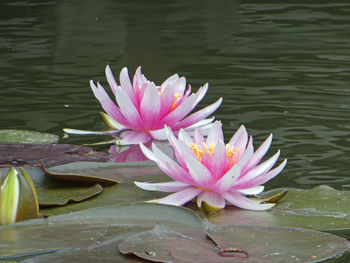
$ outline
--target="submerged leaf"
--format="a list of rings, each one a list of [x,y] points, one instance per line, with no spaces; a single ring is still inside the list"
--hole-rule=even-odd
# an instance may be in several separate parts
[[[77,161],[106,161],[109,156],[105,153],[93,151],[91,148],[83,146],[79,146],[67,144],[34,144],[0,143],[0,166],[19,166],[28,165],[37,166],[44,164],[46,168],[57,165]]]
[[[56,143],[59,139],[60,138],[56,135],[47,133],[32,131],[26,130],[19,130],[8,129],[4,130],[0,130],[0,142],[4,143],[29,143],[34,144],[32,143],[41,144],[47,144]]]

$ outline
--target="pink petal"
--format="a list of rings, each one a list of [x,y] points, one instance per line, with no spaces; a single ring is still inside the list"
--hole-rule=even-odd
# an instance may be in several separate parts
[[[236,148],[240,149],[240,155],[243,155],[245,152],[248,140],[248,135],[246,130],[244,126],[242,124],[239,129],[237,131],[233,136],[229,142],[230,145],[235,147]]]
[[[272,135],[271,133],[268,137],[255,152],[254,154],[247,164],[243,169],[243,171],[244,173],[248,171],[252,168],[256,166],[267,152],[271,144],[272,140]]]
[[[163,91],[161,95],[160,94],[161,106],[161,112],[159,118],[164,118],[170,111],[174,102],[175,97],[174,96],[175,92],[174,90],[174,86],[169,84],[163,88]]]
[[[207,203],[212,206],[223,208],[225,207],[225,200],[220,194],[213,192],[206,192],[202,191],[197,197],[197,206],[200,207],[201,207],[203,201]]]
[[[178,136],[178,139],[184,141],[187,145],[191,145],[190,144],[194,143],[194,142],[191,136],[189,135],[188,134],[184,129],[180,129]]]
[[[179,79],[179,75],[177,74],[175,74],[171,76],[164,81],[161,85],[162,88],[164,88],[169,85],[173,84],[175,82]]]
[[[154,83],[150,83],[147,87],[141,102],[140,108],[140,112],[143,123],[144,128],[148,130],[157,129],[159,129],[159,116],[161,104],[159,94],[156,87]]]
[[[173,130],[174,129],[173,127],[176,123],[182,119],[187,115],[188,115],[192,108],[192,106],[195,100],[195,95],[193,94],[189,97],[182,103],[177,107],[170,113],[165,117],[163,118],[162,122],[166,125],[170,126]]]
[[[130,131],[126,131],[121,134],[122,140],[121,138],[120,143],[124,145],[125,144],[127,145],[132,144],[136,144],[143,143],[147,142],[151,140],[151,137],[149,133],[141,131],[129,130]]]
[[[249,162],[253,155],[254,151],[253,144],[253,140],[251,136],[250,137],[248,143],[248,145],[244,154],[239,156],[239,161],[235,164],[237,165],[241,168],[242,172],[243,175],[243,172],[244,174],[243,169],[248,162]]]
[[[116,99],[122,113],[131,125],[128,127],[131,127],[135,129],[141,129],[143,128],[143,124],[139,113],[135,106],[127,94],[119,87],[118,88],[116,94]]]
[[[244,209],[255,210],[266,210],[273,207],[276,204],[260,204],[249,199],[243,196],[236,191],[230,191],[223,194],[222,195],[230,204],[231,202],[231,204]]]
[[[185,142],[181,140],[177,140],[176,138],[168,127],[167,126],[168,132],[168,139],[170,143],[174,150],[176,158],[182,167],[186,167],[186,160],[189,158],[195,158],[194,152],[191,149]]]
[[[138,88],[139,90],[139,86],[142,86],[145,81],[142,75],[141,68],[141,66],[139,66],[136,71],[134,75],[133,82],[133,86],[134,92],[135,94]]]
[[[190,186],[188,184],[176,181],[172,181],[174,182],[156,183],[138,182],[134,182],[136,186],[137,186],[145,190],[153,191],[170,192],[177,192],[182,190]]]
[[[195,105],[197,105],[204,97],[208,90],[208,83],[205,83],[196,93],[196,98]]]
[[[130,127],[129,123],[123,115],[120,110],[114,103],[110,98],[106,92],[100,84],[99,86],[99,83],[97,88],[93,82],[94,81],[90,81],[90,85],[95,97],[98,99],[102,107],[105,111],[108,114],[114,119],[118,122],[125,126]]]
[[[160,151],[158,147],[153,143],[152,145],[153,153],[155,160],[154,160],[162,171],[174,180],[179,181],[190,184],[193,184],[193,180],[186,170],[185,170],[174,161],[161,151]]]
[[[216,191],[220,193],[227,192],[235,183],[237,179],[240,175],[240,168],[236,165],[235,165],[227,172],[225,174],[221,179],[216,182],[215,187]]]
[[[183,96],[186,86],[186,78],[182,77],[181,77],[173,83],[172,84],[174,87],[174,94],[177,93],[181,94],[181,96]]]
[[[130,79],[128,72],[128,70],[125,66],[121,71],[119,76],[121,88],[122,88],[132,101],[134,104],[136,108],[138,106],[136,99]]]
[[[210,188],[212,185],[213,180],[212,176],[210,172],[198,159],[194,158],[190,158],[186,161],[186,165],[192,178],[197,185],[204,188]]]
[[[201,191],[200,189],[193,187],[189,187],[169,195],[159,200],[158,203],[163,204],[171,205],[180,206],[190,201],[198,195]]]
[[[270,158],[266,161],[257,166],[249,171],[249,172],[245,174],[241,174],[241,176],[242,177],[238,178],[237,183],[241,184],[239,183],[247,182],[260,175],[267,172],[267,171],[271,169],[276,162],[280,154],[280,152],[278,149],[277,153]]]
[[[111,89],[112,90],[114,95],[116,94],[116,90],[118,86],[115,80],[112,72],[109,66],[110,65],[107,65],[105,71],[105,75],[106,73],[107,80]]]
[[[279,174],[284,168],[287,162],[286,158],[280,165],[266,173],[257,177],[256,177],[249,181],[241,183],[239,183],[232,188],[236,189],[244,189],[253,187],[261,185],[265,183],[273,178]]]
[[[238,190],[241,194],[248,195],[255,195],[259,194],[264,191],[264,186],[257,186],[253,187],[245,189]]]
[[[211,117],[211,118],[201,120],[195,123],[190,126],[186,127],[186,129],[192,129],[199,128],[203,126],[205,126],[212,123],[214,121],[215,117]]]
[[[166,128],[161,128],[163,129],[153,130],[149,130],[149,132],[154,139],[159,140],[167,140],[167,135]]]
[[[220,121],[215,121],[212,126],[209,132],[206,142],[208,146],[211,144],[215,144],[219,141],[224,141],[224,138],[222,129],[221,125],[222,126]]]
[[[222,98],[221,98],[214,103],[190,115],[184,119],[182,120],[173,127],[173,129],[178,129],[187,127],[192,125],[205,118],[211,114],[220,106],[222,102]]]
[[[216,144],[215,148],[212,155],[210,156],[206,153],[204,153],[202,160],[202,162],[208,169],[212,175],[214,181],[218,180],[222,177],[226,163],[226,148],[223,142],[219,140]],[[208,146],[209,148],[209,143]]]
[[[197,146],[202,146],[203,143],[205,143],[205,139],[200,130],[201,129],[195,129],[194,136],[194,140],[195,144],[199,145]]]

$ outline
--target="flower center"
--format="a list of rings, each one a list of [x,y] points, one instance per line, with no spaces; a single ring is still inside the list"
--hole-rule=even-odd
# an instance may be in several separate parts
[[[206,143],[202,142],[202,146],[198,146],[197,144],[193,143],[189,145],[191,149],[194,153],[196,157],[199,161],[202,161],[203,157],[206,152],[210,158],[214,152],[216,145],[215,143],[209,145],[209,147]],[[226,151],[226,156],[231,165],[230,164],[231,168],[237,161],[239,156],[240,149],[230,145],[231,144],[227,144],[225,145]]]

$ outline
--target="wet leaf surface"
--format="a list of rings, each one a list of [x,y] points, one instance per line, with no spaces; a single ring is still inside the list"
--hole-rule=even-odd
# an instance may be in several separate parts
[[[135,260],[123,261],[126,258],[118,252],[117,245],[120,241],[133,234],[153,228],[156,223],[159,222],[174,230],[188,232],[193,231],[198,232],[201,228],[201,222],[197,216],[189,210],[184,208],[178,207],[155,204],[129,204],[123,205],[109,206],[86,210],[52,217],[45,219],[30,220],[0,228],[0,260],[6,258],[8,260],[21,256],[48,251],[59,251],[58,256],[54,262],[72,262],[70,256],[75,257],[80,253],[81,258],[78,262],[91,262],[91,253],[82,252],[83,250],[96,251],[103,250],[103,258],[100,258],[99,262],[105,262],[104,260],[113,259],[117,262],[135,262]],[[42,257],[45,263],[46,257],[56,257],[55,253],[38,257],[38,260]],[[28,259],[29,262],[40,262],[33,259]],[[68,261],[61,261],[62,258]]]
[[[27,143],[34,144],[32,143],[41,144],[49,144],[58,142],[59,138],[57,135],[46,133],[33,131],[25,130],[3,129],[5,130],[0,130],[0,142],[3,143]]]
[[[93,161],[100,162],[108,160],[108,154],[101,152],[97,152],[88,147],[66,144],[36,144],[0,143],[0,166],[21,166],[26,165],[39,166],[42,164],[46,167],[56,166],[61,164],[79,161]]]
[[[205,224],[208,236],[214,241],[216,245],[181,234],[161,225],[157,225],[154,229],[131,236],[119,244],[120,251],[125,254],[132,254],[144,259],[155,262],[163,262],[167,263],[176,262],[198,263],[213,262],[228,262],[265,263],[282,262],[286,263],[293,262],[320,262],[341,255],[350,248],[350,244],[347,240],[328,233],[299,229],[278,227],[237,225],[219,226]]]
[[[90,182],[107,183],[126,182],[130,183],[136,180],[141,181],[152,181],[171,180],[152,162],[138,162],[118,163],[110,162],[112,163],[92,162],[73,162],[67,164],[51,167],[44,170],[49,175],[56,178],[64,180],[72,180]]]
[[[212,223],[221,225],[236,224],[247,224],[268,225],[281,226],[296,227],[319,230],[326,231],[334,231],[350,229],[350,211],[349,207],[350,199],[350,191],[339,191],[327,186],[319,186],[308,190],[298,189],[289,189],[285,196],[279,200],[274,208],[266,211],[252,211],[240,209],[230,206],[214,214],[206,216]]]

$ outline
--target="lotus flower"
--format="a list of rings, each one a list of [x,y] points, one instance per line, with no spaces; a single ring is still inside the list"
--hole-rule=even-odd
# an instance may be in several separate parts
[[[223,133],[220,122],[216,121],[212,126],[206,139],[202,135],[200,131],[196,130],[193,140],[185,130],[180,130],[177,139],[169,128],[167,132],[167,137],[174,150],[177,163],[165,154],[153,143],[151,151],[141,144],[141,149],[148,158],[156,162],[160,169],[175,181],[160,183],[134,182],[139,187],[146,190],[169,192],[173,193],[156,201],[159,203],[180,206],[197,197],[197,206],[208,212],[214,212],[225,207],[226,201],[230,204],[241,208],[255,210],[265,210],[271,208],[274,204],[262,203],[244,196],[249,195],[257,195],[264,190],[263,184],[280,173],[286,165],[287,159],[275,168],[271,170],[280,155],[280,150],[267,160],[259,164],[261,160],[269,148],[272,140],[272,134],[267,138],[258,149],[254,152],[252,137],[248,135],[244,126],[240,127],[227,144],[224,143]]]
[[[176,133],[182,128],[191,131],[198,127],[208,128],[213,119],[205,119],[219,107],[222,101],[222,97],[214,103],[190,115],[189,114],[203,98],[209,88],[207,83],[195,93],[191,93],[191,86],[186,91],[186,79],[176,74],[170,77],[159,86],[148,80],[141,72],[141,66],[137,69],[132,82],[130,80],[127,68],[123,68],[120,73],[120,87],[116,82],[108,65],[106,71],[107,80],[117,101],[117,105],[112,101],[102,86],[98,82],[95,86],[94,81],[90,81],[91,88],[95,96],[99,101],[107,114],[101,114],[108,125],[116,130],[108,133],[114,135],[121,131],[121,144],[133,144],[144,143],[153,139],[162,140],[166,140],[166,135],[164,127],[167,126]],[[70,129],[63,129],[69,133],[85,133],[81,131]]]

